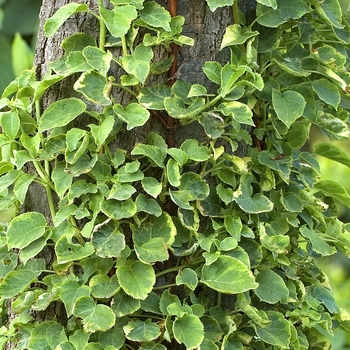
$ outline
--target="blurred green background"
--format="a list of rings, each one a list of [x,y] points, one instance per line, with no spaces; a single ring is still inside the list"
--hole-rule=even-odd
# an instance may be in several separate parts
[[[20,75],[22,70],[31,68],[33,59],[39,20],[38,16],[42,0],[0,0],[0,96],[4,89],[16,76]],[[340,307],[350,311],[350,259],[340,253],[327,259],[323,259],[319,261],[319,265],[327,274],[336,299]],[[322,180],[330,179],[343,185],[350,194],[350,169],[343,165],[327,159],[319,157],[318,158],[322,171]],[[350,350],[350,335],[340,330],[336,330],[333,340],[333,350]],[[328,141],[326,136],[315,130],[312,134],[309,147],[312,151],[316,144]],[[339,217],[344,222],[350,222],[350,209],[340,206],[339,207]],[[344,14],[350,20],[350,0],[339,0]],[[5,223],[11,218],[12,212],[0,212],[0,223]],[[344,142],[341,143],[337,142],[337,146],[350,153],[350,142]]]

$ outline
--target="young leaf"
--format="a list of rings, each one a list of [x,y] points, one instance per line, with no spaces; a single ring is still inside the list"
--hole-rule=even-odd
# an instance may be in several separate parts
[[[94,252],[94,248],[90,242],[86,242],[84,246],[70,242],[68,238],[64,234],[56,243],[55,249],[57,257],[57,264],[64,264],[72,262],[75,260],[81,260],[93,254]]]
[[[123,327],[124,332],[127,339],[138,342],[147,342],[157,338],[160,334],[160,327],[155,323],[151,322],[151,319],[144,320],[146,321],[141,320],[131,321]]]
[[[232,102],[227,102],[221,103],[218,107],[218,111],[225,115],[225,116],[229,116],[235,121],[239,123],[253,126],[254,125],[253,118],[252,119],[253,114],[252,112],[247,105],[240,102],[234,101]]]
[[[162,189],[162,184],[157,181],[158,180],[152,177],[146,177],[141,180],[142,188],[150,195],[155,198],[157,198],[160,193]]]
[[[169,25],[171,18],[170,13],[163,7],[154,1],[149,1],[144,4],[144,7],[140,14],[140,18],[146,23],[149,25],[157,28],[158,27],[162,28],[166,31],[170,32],[170,25]]]
[[[101,16],[105,22],[106,26],[112,35],[116,38],[123,37],[127,33],[130,28],[132,21],[137,18],[137,12],[135,6],[130,5],[126,5],[116,6],[111,10],[107,9],[100,5],[99,7]]]
[[[88,5],[84,4],[72,3],[70,3],[63,6],[59,9],[56,12],[53,16],[46,20],[44,27],[45,34],[47,37],[51,37],[64,22],[71,16],[79,12],[84,12],[88,11]]]
[[[73,310],[73,314],[78,317],[82,318],[83,323],[83,327],[86,332],[93,333],[97,331],[105,331],[109,329],[114,326],[115,320],[115,315],[110,307],[102,304],[96,304],[94,300],[88,296],[82,296],[76,300]]]
[[[8,112],[4,112],[0,113],[0,124],[2,128],[2,132],[3,132],[7,135],[10,140],[14,140],[16,137],[18,133],[20,126],[20,118],[19,120],[18,112],[14,111],[10,111]]]
[[[96,47],[92,46],[88,46],[83,49],[82,53],[85,58],[87,62],[90,66],[98,71],[101,75],[105,76],[107,73],[110,67],[110,63],[112,59],[112,55],[110,51],[106,51],[106,52]]]
[[[142,87],[138,97],[139,102],[146,108],[149,109],[159,110],[163,110],[165,109],[164,105],[164,101],[166,97],[170,97],[171,95],[171,89],[169,86],[163,85],[153,85],[149,87]]]
[[[258,286],[251,271],[244,263],[237,259],[229,256],[222,255],[213,263],[209,265],[203,265],[201,282],[205,284],[209,287],[221,293],[232,294],[241,293],[248,290],[257,288]]]
[[[61,127],[66,125],[73,120],[79,115],[83,113],[86,109],[85,103],[79,99],[75,98],[69,98],[54,102],[45,110],[39,122],[39,133],[56,127]]]
[[[90,71],[82,74],[80,78],[76,81],[74,85],[74,89],[78,92],[82,93],[88,100],[97,104],[101,104],[102,106],[106,106],[111,105],[111,101],[109,97],[110,87],[106,77],[99,73],[95,71]]]
[[[272,89],[272,103],[278,118],[289,128],[293,122],[297,120],[303,113],[304,109],[306,105],[306,101],[300,93],[293,91],[287,91],[283,93],[275,89]]]
[[[152,266],[137,260],[128,260],[126,264],[118,267],[116,271],[120,285],[126,293],[136,299],[144,300],[151,291],[155,282],[156,277]]]
[[[110,230],[109,228],[105,229],[102,226],[98,231],[94,233],[92,239],[92,243],[96,251],[96,255],[105,258],[119,257],[120,256],[125,247],[125,236],[120,232],[116,229]]]
[[[323,256],[327,256],[332,255],[336,253],[336,248],[329,245],[322,239],[316,231],[309,229],[308,229],[305,225],[300,228],[300,232],[302,236],[309,239],[312,245],[312,249]]]
[[[244,44],[247,40],[258,35],[259,33],[258,31],[254,31],[244,30],[242,28],[239,24],[235,24],[227,27],[221,45],[221,50],[226,47],[231,46]]]
[[[173,324],[173,330],[174,336],[177,342],[181,344],[182,342],[186,347],[186,349],[191,349],[198,348],[202,342],[204,338],[204,327],[198,316],[191,314],[186,314],[181,317],[176,319]]]
[[[130,130],[136,127],[137,127],[141,126],[145,124],[149,118],[150,114],[148,110],[144,107],[137,103],[130,103],[130,104],[125,107],[124,107],[119,104],[115,104],[113,107],[114,112],[117,114],[120,119],[127,123],[127,130]]]
[[[24,248],[37,239],[44,235],[46,228],[46,220],[42,213],[36,212],[26,212],[14,218],[10,223],[7,233],[7,242],[8,248],[17,248],[22,249]]]
[[[141,44],[136,47],[132,55],[127,54],[123,56],[121,63],[127,73],[134,75],[143,85],[148,75],[150,70],[150,62],[153,57],[153,53],[152,49]]]
[[[214,12],[217,8],[227,6],[232,6],[234,2],[234,0],[206,0],[207,3],[211,11]]]
[[[127,199],[126,201],[119,201],[112,199],[108,199],[110,200],[103,201],[101,205],[101,211],[107,215],[109,217],[119,220],[123,218],[131,218],[137,212],[137,208],[135,204],[131,199]]]
[[[97,146],[97,147],[101,147],[102,145],[106,140],[108,136],[113,129],[114,123],[114,118],[111,114],[104,119],[100,125],[91,124],[87,125],[91,128],[91,133],[94,139]]]

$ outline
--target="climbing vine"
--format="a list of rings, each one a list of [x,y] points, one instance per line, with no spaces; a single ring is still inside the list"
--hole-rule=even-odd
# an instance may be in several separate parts
[[[337,306],[325,276],[315,263],[320,257],[333,255],[339,250],[350,256],[350,226],[337,219],[336,202],[350,207],[350,196],[340,184],[320,179],[320,169],[314,154],[304,150],[312,126],[322,129],[332,141],[347,139],[349,135],[349,59],[350,29],[337,0],[257,0],[256,9],[244,15],[233,0],[206,0],[211,12],[222,6],[232,6],[233,18],[222,39],[221,49],[231,53],[228,62],[207,61],[202,68],[212,90],[198,83],[191,84],[178,77],[176,59],[178,47],[193,44],[193,40],[181,33],[185,19],[154,1],[136,0],[113,0],[107,9],[100,0],[97,14],[85,4],[70,3],[58,10],[45,24],[45,35],[52,36],[69,17],[83,12],[95,17],[99,24],[99,40],[83,33],[75,33],[63,41],[64,57],[50,63],[46,75],[38,82],[34,69],[26,71],[6,88],[0,101],[1,115],[0,209],[24,205],[29,188],[37,183],[45,188],[51,217],[35,211],[20,213],[7,225],[3,225],[0,237],[0,294],[3,321],[0,336],[1,347],[10,344],[16,349],[90,350],[95,349],[263,349],[329,349],[334,328],[350,329],[348,313]],[[200,124],[205,135],[203,140],[189,138],[177,146],[174,139],[152,131],[144,143],[137,143],[129,150],[115,145],[120,133],[142,128],[151,118],[158,118],[160,123],[176,132],[176,125]],[[75,75],[74,95],[57,101],[42,110],[41,99],[53,85]],[[316,153],[350,166],[350,157],[332,143],[317,144]],[[40,322],[35,316],[53,306],[64,308],[64,316]],[[163,47],[170,54],[162,60],[155,60],[154,51]],[[169,72],[167,82],[152,84],[152,77]],[[117,65],[124,72],[119,78],[109,74],[111,65]],[[129,96],[129,102],[117,101],[116,89]],[[54,251],[54,262],[48,262],[43,257],[48,250]],[[238,144],[245,144],[245,157],[237,156]],[[26,165],[33,166],[32,174],[25,171]],[[9,323],[5,318],[10,312],[14,316]],[[87,120],[86,126],[81,128],[81,120]],[[120,48],[118,56],[112,48]]]

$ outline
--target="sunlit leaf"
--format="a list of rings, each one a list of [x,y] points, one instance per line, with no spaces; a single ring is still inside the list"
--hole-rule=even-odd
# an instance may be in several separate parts
[[[257,288],[258,286],[250,269],[238,259],[228,256],[221,255],[215,262],[210,265],[203,265],[201,282],[213,289],[219,292],[230,294],[234,294]]]
[[[75,98],[69,98],[54,102],[45,110],[39,122],[39,131],[41,132],[57,127],[65,126],[79,115],[83,113],[86,109],[85,103],[79,99]]]
[[[112,309],[105,305],[101,304],[96,304],[94,300],[88,296],[82,296],[76,300],[73,310],[73,314],[78,317],[82,318],[84,331],[92,333],[98,331],[105,331],[109,329],[114,325],[115,321],[115,315],[112,310]]]

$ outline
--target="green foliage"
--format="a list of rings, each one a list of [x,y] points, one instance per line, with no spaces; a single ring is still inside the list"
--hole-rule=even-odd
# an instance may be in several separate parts
[[[172,59],[154,63],[154,47],[187,44],[194,42],[181,34],[184,18],[171,18],[167,10],[154,1],[132,0],[112,0],[112,8],[104,8],[101,0],[97,14],[101,31],[99,46],[86,34],[76,33],[61,43],[66,55],[50,65],[50,70],[41,81],[37,81],[33,70],[26,71],[6,88],[0,101],[1,115],[0,210],[22,204],[33,182],[45,188],[51,213],[50,219],[38,212],[23,212],[2,228],[0,243],[0,297],[3,314],[10,311],[17,316],[1,329],[0,343],[11,342],[16,349],[166,349],[170,343],[190,349],[323,349],[329,347],[334,328],[349,330],[349,314],[337,306],[322,271],[315,265],[318,258],[335,254],[339,250],[350,257],[350,227],[337,220],[336,202],[350,207],[350,197],[346,190],[334,181],[320,179],[320,168],[313,154],[300,150],[308,138],[311,125],[319,127],[333,140],[348,139],[349,87],[349,28],[338,1],[258,1],[254,19],[245,18],[233,1],[207,0],[211,11],[223,6],[233,6],[235,21],[224,33],[221,48],[232,54],[228,63],[206,62],[203,68],[206,77],[217,86],[216,94],[209,94],[205,86],[178,80],[172,86],[147,83],[149,76],[166,72]],[[200,123],[208,138],[202,142],[190,137],[177,147],[171,146],[157,133],[151,132],[144,143],[135,144],[130,151],[110,147],[123,126],[133,132],[148,122],[152,110],[163,111],[183,124]],[[52,85],[78,73],[74,88],[78,96],[56,101],[40,114],[40,99]],[[86,5],[71,3],[56,12],[45,24],[46,35],[51,36],[72,14],[90,11]],[[337,147],[322,142],[316,149],[317,154],[349,166],[349,157]],[[54,305],[65,307],[66,319],[61,323],[59,318],[39,323],[32,313],[44,311]],[[121,48],[121,55],[115,58],[105,44],[106,29]],[[116,87],[130,94],[130,103],[116,103],[112,93]],[[108,72],[112,60],[126,72],[122,77],[110,77]],[[38,256],[49,249],[54,253],[51,265]],[[245,157],[234,155],[240,141],[248,148]],[[74,121],[89,116],[87,128],[77,128]],[[26,174],[23,166],[30,162],[35,170],[33,175]],[[139,43],[132,34],[147,28]],[[12,310],[7,310],[7,299],[13,299]]]

